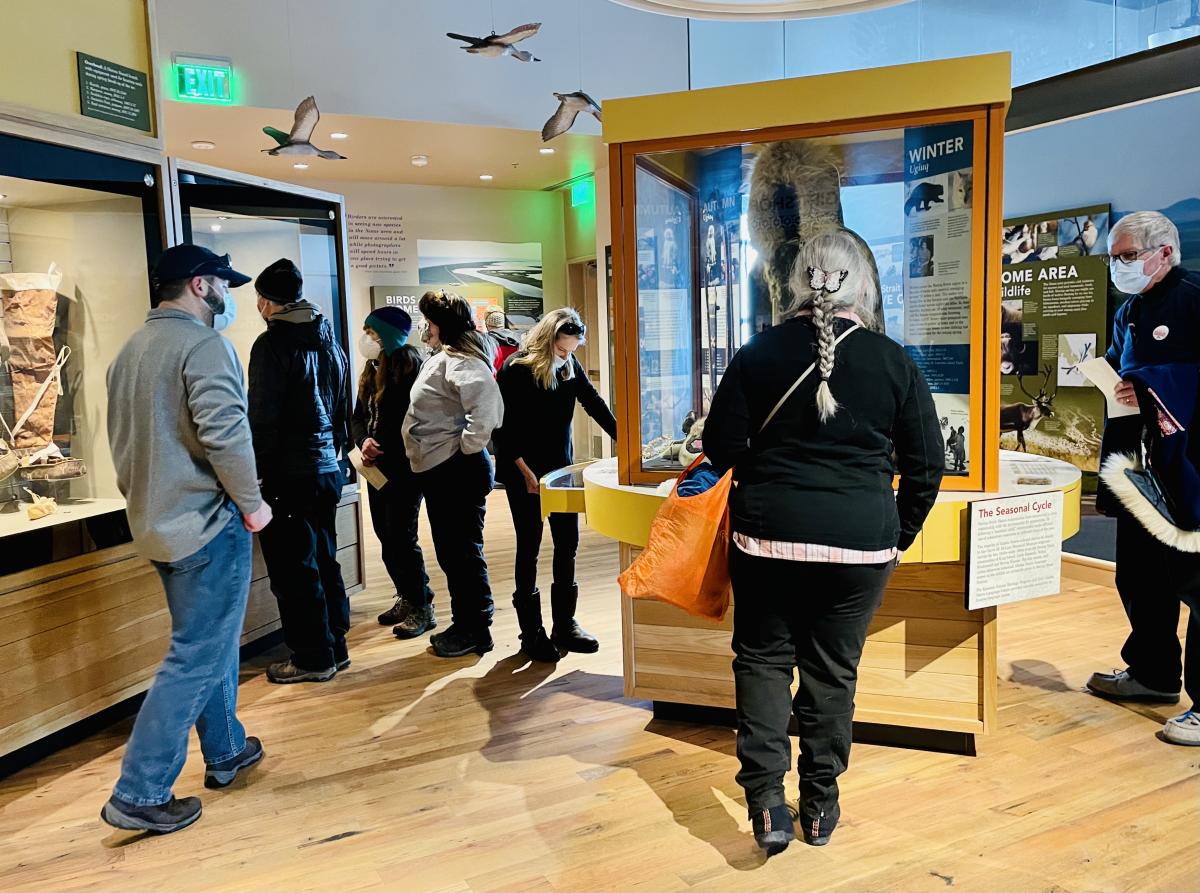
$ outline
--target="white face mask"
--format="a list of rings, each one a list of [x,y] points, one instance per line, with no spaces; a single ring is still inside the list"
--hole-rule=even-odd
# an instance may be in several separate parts
[[[358,343],[359,352],[368,360],[376,360],[382,352],[382,345],[367,333],[363,332],[360,336]]]
[[[1157,254],[1143,260],[1136,260],[1131,263],[1117,261],[1112,267],[1112,277],[1115,287],[1123,293],[1131,295],[1143,293],[1149,286],[1158,269],[1152,274],[1148,274],[1144,271],[1148,263],[1159,255]]]
[[[228,290],[213,286],[213,291],[209,297],[218,297],[223,295],[223,308],[221,312],[214,312],[213,321],[213,328],[218,332],[224,331],[231,327],[236,319],[237,313],[237,302]],[[213,302],[206,297],[206,301],[213,310]]]
[[[553,359],[553,368],[555,372],[560,371],[566,364],[568,360],[559,356],[555,355]]]

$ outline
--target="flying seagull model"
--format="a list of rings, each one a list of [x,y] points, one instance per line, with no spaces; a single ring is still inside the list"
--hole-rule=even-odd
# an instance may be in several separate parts
[[[542,61],[534,56],[530,52],[516,48],[515,44],[537,35],[542,23],[530,23],[516,27],[502,36],[493,32],[489,37],[479,38],[450,32],[446,35],[467,45],[460,48],[469,54],[480,55],[493,58],[508,55],[521,62],[537,62]]]
[[[573,126],[579,113],[587,113],[593,115],[597,121],[602,121],[600,105],[583,91],[564,94],[557,92],[553,94],[559,102],[559,107],[552,117],[543,125],[542,134],[543,141],[549,141],[566,132]]]
[[[346,157],[334,151],[317,149],[310,141],[320,117],[314,96],[309,96],[299,104],[296,110],[293,126],[290,133],[286,133],[270,126],[263,127],[263,131],[277,142],[277,146],[262,151],[273,156],[317,156],[324,159],[337,160]]]

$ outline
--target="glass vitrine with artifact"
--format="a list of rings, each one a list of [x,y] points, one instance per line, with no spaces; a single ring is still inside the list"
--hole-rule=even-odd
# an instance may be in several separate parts
[[[618,400],[622,408],[621,477],[625,483],[651,483],[675,475],[703,449],[702,423],[728,361],[748,339],[787,317],[795,258],[803,242],[826,228],[841,227],[852,231],[879,280],[873,316],[863,322],[905,346],[922,370],[935,397],[944,439],[947,489],[981,490],[994,480],[997,431],[992,407],[997,393],[986,358],[993,315],[987,297],[994,269],[984,248],[995,235],[999,171],[992,171],[1002,121],[988,105],[943,111],[901,113],[862,119],[620,143],[611,147],[614,169],[614,277],[617,302]]]
[[[129,536],[107,438],[106,370],[130,332],[140,325],[150,305],[148,270],[163,247],[162,166],[0,133],[0,576],[128,541]]]

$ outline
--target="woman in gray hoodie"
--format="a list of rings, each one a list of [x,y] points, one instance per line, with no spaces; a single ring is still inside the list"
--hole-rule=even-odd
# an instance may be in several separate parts
[[[402,430],[407,455],[425,499],[438,564],[446,575],[451,601],[452,623],[444,632],[431,636],[431,645],[438,656],[447,657],[486,653],[494,648],[489,629],[494,608],[482,541],[487,497],[493,487],[493,467],[486,448],[493,431],[502,423],[503,403],[493,375],[493,350],[490,340],[476,330],[471,306],[463,297],[444,291],[430,291],[420,299],[419,308],[426,321],[425,339],[437,352],[424,363],[411,391],[411,401]]]

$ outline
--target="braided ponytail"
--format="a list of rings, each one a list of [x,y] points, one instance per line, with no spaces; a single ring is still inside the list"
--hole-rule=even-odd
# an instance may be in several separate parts
[[[826,292],[820,290],[815,297],[812,304],[813,319],[818,332],[818,356],[817,365],[821,380],[816,391],[816,404],[821,422],[825,422],[836,415],[839,405],[831,392],[829,381],[834,368],[836,338],[834,330],[835,311]]]

